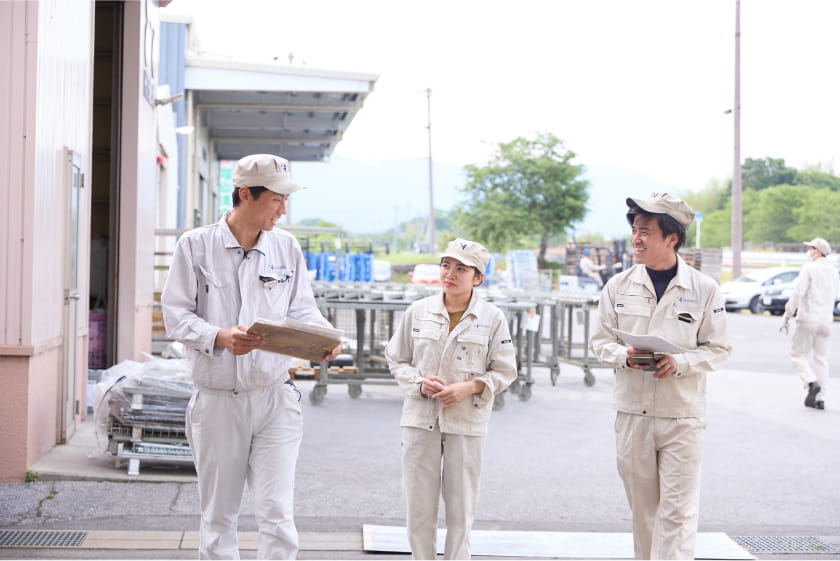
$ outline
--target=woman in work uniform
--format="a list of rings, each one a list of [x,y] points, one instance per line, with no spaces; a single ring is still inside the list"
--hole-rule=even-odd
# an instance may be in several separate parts
[[[441,293],[414,302],[404,314],[400,325],[384,351],[390,370],[405,394],[401,419],[403,483],[407,501],[407,528],[413,559],[435,559],[438,507],[441,494],[444,500],[447,533],[444,551],[445,559],[470,559],[469,537],[476,507],[485,437],[495,395],[501,393],[517,376],[515,352],[506,318],[500,309],[478,297],[473,289],[481,284],[490,255],[480,244],[459,238],[449,243],[441,258]]]

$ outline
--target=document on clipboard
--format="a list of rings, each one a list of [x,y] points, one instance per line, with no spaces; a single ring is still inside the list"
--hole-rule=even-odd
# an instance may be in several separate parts
[[[690,350],[677,345],[658,335],[642,335],[634,334],[613,328],[612,331],[615,334],[628,345],[640,350],[649,351],[655,353],[669,354],[690,352]]]
[[[277,353],[313,361],[321,361],[324,355],[328,354],[340,344],[343,331],[337,329],[311,325],[288,318],[278,322],[259,318],[247,329],[248,333],[256,334],[264,338],[266,342],[259,350]]]

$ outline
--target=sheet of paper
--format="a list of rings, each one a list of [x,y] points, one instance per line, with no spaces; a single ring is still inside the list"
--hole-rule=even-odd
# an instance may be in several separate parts
[[[640,335],[634,334],[613,328],[612,331],[626,344],[640,350],[650,351],[656,353],[670,354],[677,353],[690,352],[690,350],[677,345],[658,335]]]
[[[540,314],[529,314],[523,323],[525,330],[535,332],[539,330]]]

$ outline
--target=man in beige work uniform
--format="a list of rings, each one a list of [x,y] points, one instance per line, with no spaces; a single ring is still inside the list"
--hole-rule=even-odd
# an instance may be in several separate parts
[[[838,287],[838,270],[825,259],[831,252],[830,244],[824,239],[816,238],[808,242],[803,242],[807,248],[810,261],[804,265],[800,274],[795,282],[793,292],[785,307],[783,331],[787,332],[788,323],[791,317],[795,317],[795,328],[791,343],[790,355],[795,370],[807,391],[804,406],[821,410],[825,408],[825,397],[827,392],[829,372],[828,362],[833,314]]]
[[[705,427],[706,373],[719,367],[731,353],[726,313],[721,292],[714,280],[686,264],[677,252],[685,240],[685,233],[695,214],[685,202],[666,193],[654,193],[647,199],[626,199],[635,265],[611,279],[603,289],[599,307],[599,321],[589,346],[600,361],[615,367],[616,379],[612,403],[617,412],[615,426],[618,471],[623,481],[632,512],[635,558],[640,559],[693,559],[699,512],[700,468]],[[624,340],[613,329],[636,335],[658,335],[685,351],[658,352],[663,348],[636,348]],[[655,351],[653,365],[648,366],[639,355],[648,351]]]

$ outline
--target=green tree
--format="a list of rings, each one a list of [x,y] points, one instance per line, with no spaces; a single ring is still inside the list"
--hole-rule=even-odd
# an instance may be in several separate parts
[[[837,219],[837,210],[840,206],[840,193],[826,188],[810,189],[801,205],[792,212],[795,219],[793,224],[787,231],[788,240],[795,242],[810,240],[817,236],[833,242],[840,239],[840,223]]]
[[[775,185],[758,192],[745,192],[743,200],[743,237],[744,241],[755,243],[772,242],[785,242],[792,241],[789,237],[788,230],[796,224],[794,210],[802,204],[807,189],[801,186],[783,185]]]
[[[798,183],[798,171],[785,165],[784,158],[768,158],[760,159],[747,158],[742,165],[742,186],[744,191],[752,190],[759,191],[772,186],[785,184],[792,185]]]
[[[829,169],[823,169],[819,164],[802,169],[799,173],[799,183],[803,185],[818,187],[827,187],[834,191],[840,191],[840,178]]]
[[[467,181],[461,192],[466,198],[465,204],[456,213],[456,225],[469,235],[487,245],[501,251],[511,248],[527,236],[537,234],[539,238],[538,266],[544,269],[546,248],[551,237],[562,233],[575,222],[582,220],[586,213],[588,182],[580,177],[584,166],[571,163],[577,154],[567,149],[562,141],[551,133],[541,133],[532,138],[519,137],[508,143],[500,143],[490,161],[484,166],[466,165]]]
[[[717,210],[704,214],[701,226],[701,247],[708,248],[715,248],[728,247],[731,243],[731,204],[727,204],[726,208]],[[693,247],[694,238],[692,238],[692,243],[687,245],[687,247]]]

